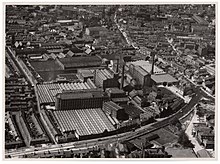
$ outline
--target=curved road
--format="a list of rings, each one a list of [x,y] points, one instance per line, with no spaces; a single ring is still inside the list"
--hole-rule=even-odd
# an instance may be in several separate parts
[[[138,129],[137,128],[135,132],[129,132],[123,133],[116,135],[101,138],[74,142],[65,144],[64,143],[62,147],[61,144],[56,145],[52,145],[55,147],[47,148],[42,148],[38,150],[34,151],[35,150],[24,151],[20,151],[7,153],[5,154],[6,158],[9,154],[12,157],[17,157],[22,156],[26,154],[31,154],[36,153],[34,154],[39,154],[50,151],[50,152],[64,150],[70,149],[74,151],[77,151],[89,148],[100,145],[100,146],[108,143],[112,143],[120,141],[121,142],[126,140],[127,141],[133,139],[151,132],[164,127],[168,125],[174,119],[180,119],[186,115],[191,111],[193,110],[193,108],[199,101],[202,97],[201,90],[199,87],[197,87],[194,95],[190,102],[187,104],[177,112],[167,118],[166,118],[161,121],[156,122],[142,127]]]
[[[34,154],[39,154],[50,151],[50,152],[70,149],[74,151],[77,151],[94,147],[95,146],[102,145],[113,142],[116,142],[121,141],[119,142],[130,140],[146,134],[166,126],[171,123],[173,119],[180,119],[186,115],[193,110],[193,108],[199,101],[202,97],[206,97],[208,95],[204,93],[200,87],[195,87],[195,93],[189,103],[187,104],[183,107],[177,112],[170,116],[169,117],[157,122],[147,125],[144,126],[138,129],[137,128],[135,132],[128,132],[106,137],[95,139],[90,140],[80,141],[69,143],[64,144],[52,145],[54,147],[50,147],[42,148],[38,150],[33,150],[19,151],[9,152],[5,154],[6,158],[9,154],[12,157],[17,157],[22,156],[27,154],[31,154],[36,153]]]

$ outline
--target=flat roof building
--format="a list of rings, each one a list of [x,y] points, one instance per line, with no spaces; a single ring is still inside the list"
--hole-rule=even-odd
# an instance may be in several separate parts
[[[163,84],[164,82],[171,83],[176,83],[179,81],[170,75],[168,74],[162,74],[160,75],[151,75],[151,79],[154,80],[152,81],[158,85],[159,84]]]
[[[84,90],[92,89],[96,88],[94,84],[91,81],[87,82],[84,83],[82,82],[74,83],[63,83],[57,84],[59,83],[51,84],[41,84],[37,85],[37,93],[39,97],[40,104],[54,104],[55,102],[55,98],[58,93],[62,93],[64,91],[82,90],[86,89]]]
[[[70,91],[59,93],[56,96],[56,103],[55,101],[56,110],[63,110],[78,109],[97,108],[102,108],[104,101],[106,101],[109,99],[107,95],[99,89],[91,89],[89,90],[80,90]]]
[[[160,85],[164,83],[165,82],[169,84],[173,84],[178,82],[178,80],[177,80],[169,74],[168,74],[161,69],[156,66],[154,66],[154,70],[152,75],[151,76],[152,64],[147,61],[141,60],[138,61],[129,63],[128,62],[129,70],[134,79],[136,80],[138,84],[144,86],[148,86],[149,83],[152,83],[156,85]]]
[[[102,62],[102,59],[96,56],[87,56],[85,57],[78,57],[62,58],[57,60],[60,66],[64,69],[71,69],[86,68],[97,67],[101,66]]]
[[[102,133],[106,130],[111,131],[115,130],[114,126],[113,126],[104,113],[101,109],[102,108],[96,108],[92,109],[88,109],[72,110],[61,110],[55,111],[53,112],[56,119],[57,119],[60,126],[61,130],[62,133],[67,132],[75,132],[75,135],[80,137],[85,136],[93,135]]]
[[[138,60],[140,61],[137,61],[129,63],[129,66],[131,64],[135,66],[139,66],[144,69],[147,73],[150,73],[152,68],[152,64],[147,61],[142,60]],[[156,66],[154,66],[154,74],[165,74],[165,72],[161,69]]]

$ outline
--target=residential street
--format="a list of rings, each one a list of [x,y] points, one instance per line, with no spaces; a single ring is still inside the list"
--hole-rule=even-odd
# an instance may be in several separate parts
[[[196,146],[192,149],[196,152],[195,153],[200,150],[203,149],[204,149],[198,142],[195,137],[193,137],[192,133],[193,127],[193,123],[198,122],[197,119],[198,116],[196,115],[196,111],[195,111],[193,116],[186,130],[187,131],[185,131],[189,138],[190,141],[191,139],[191,142]]]

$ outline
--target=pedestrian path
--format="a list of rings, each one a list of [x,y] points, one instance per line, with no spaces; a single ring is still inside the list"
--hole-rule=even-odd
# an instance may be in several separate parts
[[[193,127],[193,123],[198,122],[197,120],[199,119],[197,119],[198,115],[197,117],[196,112],[195,110],[194,115],[191,120],[186,130],[187,131],[185,131],[189,138],[190,141],[191,139],[192,145],[193,143],[195,147],[193,148],[194,152],[198,152],[200,150],[204,149],[198,142],[196,138],[194,137],[193,137],[192,133]]]

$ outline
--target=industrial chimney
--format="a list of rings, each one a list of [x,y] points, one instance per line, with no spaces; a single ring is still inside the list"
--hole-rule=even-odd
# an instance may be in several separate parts
[[[155,74],[154,73],[154,70],[155,58],[156,51],[154,49],[152,52],[152,57],[153,59],[152,64],[151,75]]]

